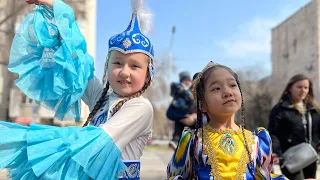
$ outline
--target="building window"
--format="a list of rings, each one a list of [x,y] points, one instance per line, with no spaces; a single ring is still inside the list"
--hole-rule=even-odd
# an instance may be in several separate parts
[[[32,105],[37,103],[33,100],[27,97],[26,95],[22,94],[22,104],[25,105]]]
[[[22,94],[22,104],[26,104],[27,103],[27,99],[26,95]]]
[[[289,53],[283,53],[282,55],[284,58],[288,58],[289,57]]]

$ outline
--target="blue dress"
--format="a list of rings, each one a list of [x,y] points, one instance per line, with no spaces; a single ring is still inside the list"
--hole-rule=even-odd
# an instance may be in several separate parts
[[[64,128],[33,124],[29,127],[22,126],[17,124],[1,122],[0,127],[1,136],[0,137],[0,168],[8,168],[8,178],[16,180],[51,179],[49,180],[63,179],[67,180],[112,179],[116,179],[118,173],[123,173],[126,168],[125,164],[120,160],[121,152],[110,137],[100,128],[92,126],[88,126],[84,128],[72,127]]]
[[[93,58],[87,53],[86,42],[74,18],[73,10],[67,5],[60,0],[55,0],[53,7],[54,11],[46,6],[37,6],[34,11],[27,15],[17,31],[13,40],[10,53],[8,69],[12,72],[19,74],[19,78],[15,82],[16,86],[31,99],[38,101],[42,105],[54,111],[56,119],[63,120],[65,116],[73,117],[76,121],[80,121],[80,100],[86,88],[88,81],[94,77],[94,69]]]
[[[167,167],[167,178],[171,180],[191,179],[192,177],[198,180],[232,179],[242,179],[251,180],[255,179],[262,180],[288,180],[284,175],[277,175],[272,173],[271,140],[270,136],[266,129],[262,128],[257,128],[253,133],[249,131],[245,130],[245,134],[248,144],[251,157],[249,157],[245,148],[241,129],[237,130],[218,130],[209,132],[214,139],[209,139],[204,134],[200,128],[199,131],[189,128],[185,128],[184,132],[183,132],[178,146],[174,153],[172,158]],[[236,139],[237,149],[234,154],[229,154],[231,149],[230,146],[227,152],[222,146],[217,145],[222,138],[232,141],[230,138],[225,137],[233,137],[232,139]],[[210,147],[208,141],[213,141],[218,142],[211,146]]]
[[[29,14],[25,18],[17,31],[13,41],[10,54],[9,71],[20,74],[15,83],[25,95],[55,112],[55,118],[62,120],[67,116],[73,117],[76,121],[80,120],[81,109],[80,102],[84,94],[89,81],[94,77],[93,58],[87,53],[85,40],[81,33],[75,20],[73,10],[60,0],[55,0],[52,8],[44,6],[38,6]],[[110,134],[102,128],[90,126],[84,128],[74,127],[64,127],[66,128],[32,124],[28,127],[6,122],[0,122],[0,169],[7,168],[9,179],[18,180],[48,179],[53,180],[83,180],[96,179],[100,180],[111,179],[139,179],[139,162],[129,162],[125,164],[121,159],[121,151]]]

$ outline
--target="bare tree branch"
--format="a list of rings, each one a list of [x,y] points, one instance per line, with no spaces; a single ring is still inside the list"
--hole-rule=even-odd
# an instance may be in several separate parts
[[[252,130],[256,128],[261,126],[263,127],[267,127],[269,119],[269,115],[271,108],[272,99],[272,95],[269,90],[269,88],[266,84],[268,77],[261,79],[261,75],[263,72],[256,71],[256,68],[248,68],[248,69],[237,73],[239,76],[241,84],[241,88],[244,101],[245,112],[246,122],[246,129]],[[237,114],[237,119],[240,120],[240,113]],[[241,121],[236,121],[239,122]]]
[[[6,33],[4,34],[11,33],[9,32],[11,31],[7,30],[0,29],[0,33]]]
[[[0,40],[1,38],[0,47],[0,66],[5,68],[8,64],[10,50],[13,37],[14,38],[16,27],[18,25],[25,15],[29,13],[31,9],[35,7],[34,5],[27,5],[24,1],[18,0],[1,0],[0,7]],[[7,83],[5,88],[1,87],[3,92],[1,93],[3,101],[0,104],[0,119],[9,119],[9,104],[10,98],[9,94],[11,89],[15,87],[13,81],[18,76],[15,74],[7,72],[9,71],[4,71],[2,75],[7,78],[5,83]],[[77,19],[85,20],[86,14],[86,9],[85,4],[87,0],[65,0],[66,3],[73,7],[74,12]]]
[[[15,16],[21,12],[25,7],[25,5],[20,5],[16,10],[12,12],[8,15],[3,18],[0,22],[0,26],[10,19],[11,18],[15,17]]]

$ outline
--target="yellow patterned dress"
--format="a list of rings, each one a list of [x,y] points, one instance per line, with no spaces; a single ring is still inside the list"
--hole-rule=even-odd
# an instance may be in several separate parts
[[[209,125],[205,125],[203,129],[193,130],[185,128],[178,146],[167,168],[167,176],[169,180],[187,179],[210,180],[257,179],[264,179],[278,180],[287,179],[285,176],[272,174],[271,139],[267,130],[263,128],[259,128],[252,132],[245,130],[245,140],[241,128],[238,130],[218,130],[212,129]],[[245,143],[247,144],[248,150],[246,148]]]

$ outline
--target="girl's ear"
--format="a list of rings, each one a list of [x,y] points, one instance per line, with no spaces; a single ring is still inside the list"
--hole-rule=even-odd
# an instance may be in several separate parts
[[[201,101],[199,102],[200,106],[199,108],[202,113],[206,113],[208,108],[207,107],[206,103]]]
[[[150,74],[148,69],[147,71],[145,80],[145,84],[146,83],[151,80]]]

